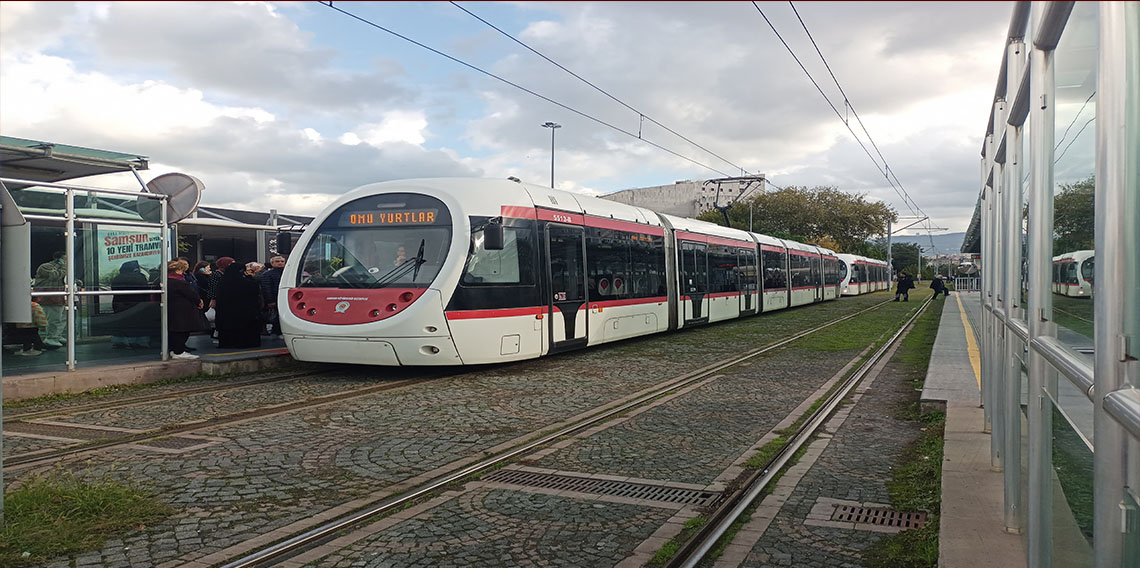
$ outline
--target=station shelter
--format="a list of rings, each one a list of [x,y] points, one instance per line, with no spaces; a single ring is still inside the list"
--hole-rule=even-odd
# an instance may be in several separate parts
[[[174,197],[154,192],[139,174],[150,166],[146,156],[0,136],[0,181],[3,185],[3,257],[0,272],[4,326],[0,364],[3,375],[62,370],[129,360],[164,360],[169,356],[165,322],[166,264],[171,258],[186,257],[192,267],[198,260],[214,261],[223,256],[264,263],[277,252],[277,238],[292,231],[294,235],[312,218],[197,206],[197,195],[173,223]],[[47,348],[32,356],[11,340],[19,335],[18,323],[31,321],[31,301],[37,302],[49,326],[40,335]],[[90,176],[100,176],[95,183],[136,189],[116,189],[77,184],[77,178],[91,184]]]

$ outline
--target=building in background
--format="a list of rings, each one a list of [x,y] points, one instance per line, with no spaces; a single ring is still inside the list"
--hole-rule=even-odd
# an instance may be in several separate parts
[[[601,198],[677,216],[694,218],[703,212],[732,203],[744,196],[762,193],[766,190],[766,178],[764,174],[757,175],[705,180],[685,180],[666,185],[624,190],[601,196]]]

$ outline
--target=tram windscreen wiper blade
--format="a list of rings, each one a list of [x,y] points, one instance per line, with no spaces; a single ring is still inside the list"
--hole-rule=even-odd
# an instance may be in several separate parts
[[[417,256],[412,258],[407,259],[384,275],[376,280],[374,288],[382,288],[387,286],[405,275],[414,269],[413,280],[418,276],[418,270],[421,265],[427,261],[423,257],[425,244],[425,240],[421,240],[421,244]]]
[[[421,265],[425,262],[423,257],[424,253],[426,239],[421,239],[421,243],[419,247],[417,255],[415,259],[415,267],[413,273],[413,283],[418,276],[418,272]]]

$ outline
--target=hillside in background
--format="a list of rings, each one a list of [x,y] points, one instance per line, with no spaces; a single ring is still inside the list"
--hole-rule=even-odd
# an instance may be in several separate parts
[[[921,247],[924,255],[946,254],[959,253],[965,236],[965,232],[957,232],[959,233],[936,234],[931,237],[924,235],[897,235],[892,238],[892,242],[916,243]],[[933,240],[934,249],[931,248],[931,239]]]

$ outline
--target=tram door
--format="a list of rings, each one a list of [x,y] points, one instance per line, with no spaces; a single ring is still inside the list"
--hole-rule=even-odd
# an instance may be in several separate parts
[[[824,280],[823,261],[821,257],[812,257],[811,260],[811,274],[815,288],[815,302],[821,302],[824,298],[823,292]]]
[[[680,288],[678,297],[682,300],[688,298],[688,302],[681,301],[684,306],[683,318],[686,325],[705,323],[708,319],[708,301],[707,297],[708,285],[707,245],[703,243],[682,242],[680,260]]]
[[[551,224],[547,226],[546,246],[549,260],[549,277],[551,295],[549,307],[550,353],[587,346],[588,312],[586,305],[586,278],[584,244],[584,232],[582,228]]]
[[[756,256],[754,252],[740,250],[738,253],[738,269],[737,274],[738,282],[737,289],[741,292],[740,301],[740,311],[743,313],[752,313],[755,309],[753,298],[753,294],[757,292],[757,275]]]

